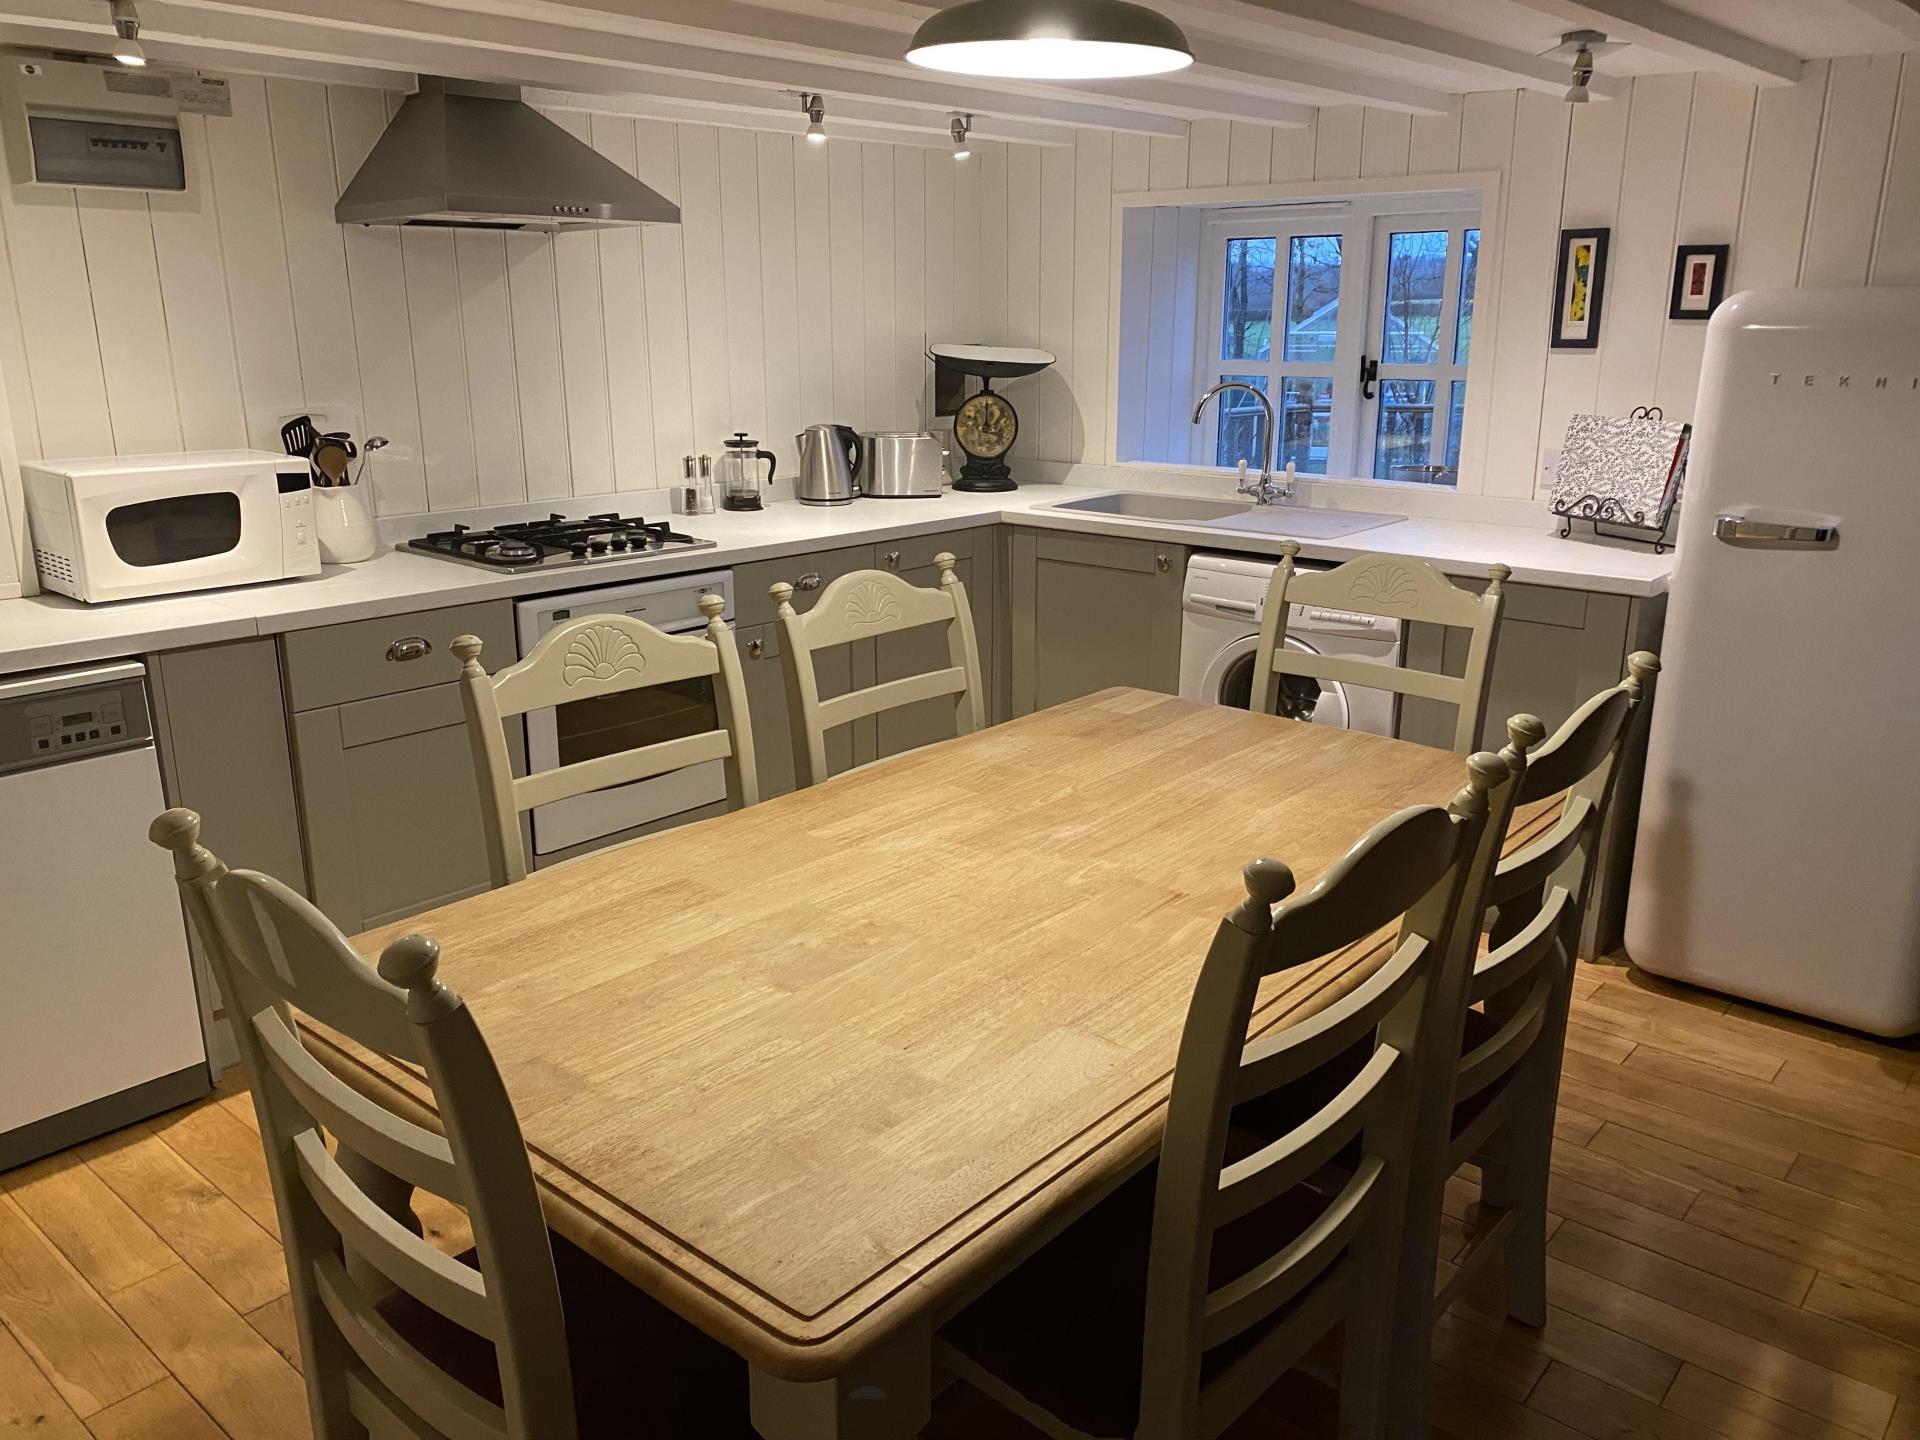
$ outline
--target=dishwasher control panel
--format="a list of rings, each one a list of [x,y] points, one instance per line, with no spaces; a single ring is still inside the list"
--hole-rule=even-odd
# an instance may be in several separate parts
[[[144,685],[139,677],[47,693],[0,699],[0,773],[43,765],[149,742],[152,732]]]

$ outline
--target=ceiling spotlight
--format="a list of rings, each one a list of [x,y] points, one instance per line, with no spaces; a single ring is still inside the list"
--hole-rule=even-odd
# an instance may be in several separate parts
[[[973,119],[971,114],[957,114],[950,115],[950,132],[953,143],[953,156],[956,161],[964,160],[971,155],[969,140]]]
[[[1577,30],[1564,33],[1560,45],[1542,53],[1542,58],[1561,58],[1571,61],[1571,84],[1563,97],[1570,104],[1584,104],[1591,100],[1590,86],[1594,75],[1596,58],[1623,47],[1626,42],[1610,42],[1603,32],[1592,30]]]
[[[126,65],[137,67],[147,65],[147,57],[138,40],[141,23],[132,0],[110,0],[110,15],[117,39],[110,52],[112,58]]]
[[[810,144],[824,144],[828,138],[824,128],[825,108],[823,97],[815,92],[801,94],[801,108],[808,120],[804,136]]]
[[[1124,0],[966,0],[929,16],[917,29],[904,58],[917,66],[960,74],[1031,80],[1111,79],[1164,73],[1191,65],[1194,56],[1179,25],[1153,9]]]

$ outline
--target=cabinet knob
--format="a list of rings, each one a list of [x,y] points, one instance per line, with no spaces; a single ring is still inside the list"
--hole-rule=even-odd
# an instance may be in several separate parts
[[[420,636],[409,636],[394,640],[386,649],[386,659],[391,662],[404,662],[417,660],[432,654],[433,646],[429,640]]]
[[[900,551],[894,550],[886,553],[884,559],[888,567],[892,569],[898,569],[901,561],[902,555]]]
[[[1171,567],[1171,559],[1166,553],[1157,553],[1155,559],[1158,572],[1167,573]]]
[[[807,591],[818,589],[822,583],[822,577],[817,571],[800,576],[795,587],[800,590]]]
[[[749,641],[746,646],[748,657],[756,659],[762,658],[764,653],[764,641],[756,638]]]

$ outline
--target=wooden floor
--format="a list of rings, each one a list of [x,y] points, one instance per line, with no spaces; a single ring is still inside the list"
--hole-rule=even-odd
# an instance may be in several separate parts
[[[1920,1439],[1920,1048],[1888,1046],[1658,983],[1622,967],[1583,965],[1570,1035],[1555,1162],[1549,1326],[1539,1334],[1505,1323],[1492,1285],[1468,1293],[1438,1327],[1435,1420],[1449,1440],[1705,1440]],[[0,1177],[0,1432],[58,1440],[286,1440],[309,1433],[272,1206],[248,1096],[228,1089],[199,1104]],[[1290,1379],[1234,1437],[1330,1435],[1330,1397],[1313,1382]],[[956,1386],[944,1395],[931,1435],[1012,1437],[1022,1430]],[[1455,1249],[1474,1222],[1464,1184],[1449,1207]],[[424,1217],[441,1244],[465,1244],[456,1211]]]

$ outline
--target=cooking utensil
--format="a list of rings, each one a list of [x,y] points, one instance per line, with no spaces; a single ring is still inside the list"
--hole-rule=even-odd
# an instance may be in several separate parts
[[[810,426],[795,437],[799,453],[799,471],[795,486],[795,497],[806,504],[833,505],[849,503],[861,493],[860,480],[864,457],[860,435],[850,426],[824,423]]]
[[[287,454],[309,458],[319,435],[309,415],[301,415],[285,423],[281,428],[280,434]]]
[[[359,469],[356,473],[353,483],[357,485],[364,480],[366,470],[375,452],[388,446],[390,442],[386,436],[372,436],[365,442]]]
[[[315,444],[310,456],[311,464],[325,487],[343,486],[351,483],[346,477],[354,451],[350,443],[342,443],[340,438],[329,435],[320,438]]]
[[[864,459],[860,472],[862,493],[873,498],[938,498],[946,478],[946,452],[935,437],[925,432],[869,432],[863,435]]]
[[[717,463],[717,481],[722,493],[722,507],[734,511],[757,511],[762,509],[760,461],[766,464],[765,484],[772,484],[777,460],[772,452],[758,448],[759,442],[747,436],[745,432],[736,432],[732,438],[724,442],[724,450]]]

